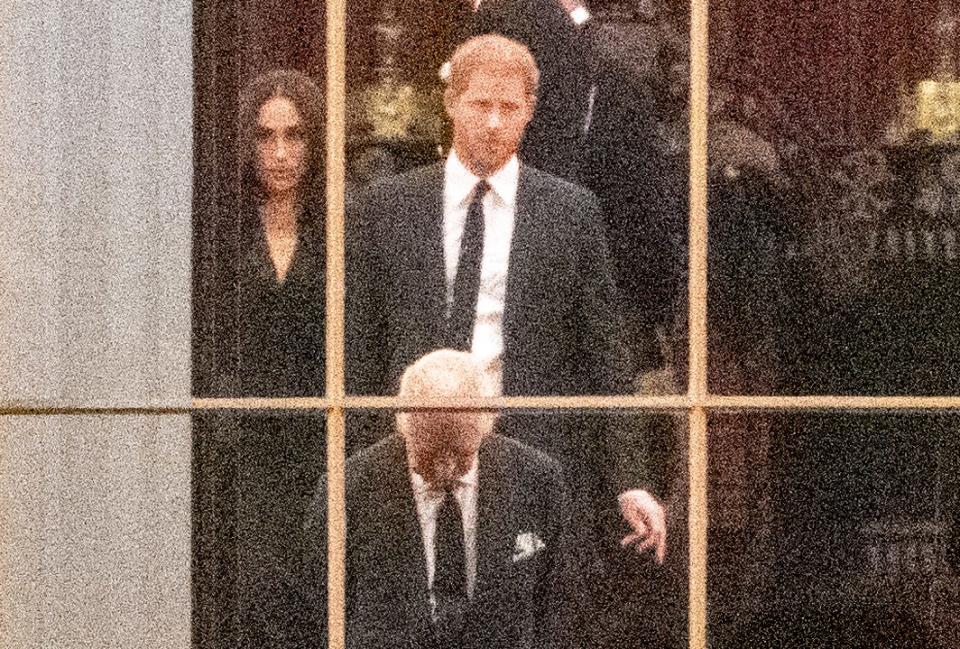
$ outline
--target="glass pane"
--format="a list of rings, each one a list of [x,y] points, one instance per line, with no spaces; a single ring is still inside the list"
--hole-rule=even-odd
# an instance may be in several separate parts
[[[197,46],[194,79],[197,95],[194,136],[195,164],[193,370],[195,395],[315,396],[324,394],[325,314],[325,174],[325,42],[323,2],[284,1],[265,3],[197,3],[193,24]]]
[[[190,245],[192,56],[189,0],[166,0],[143,12],[111,2],[95,6],[41,4],[6,13],[0,29],[0,39],[7,44],[0,76],[4,99],[0,104],[0,177],[4,178],[0,214],[0,345],[4,350],[0,378],[0,398],[3,402],[91,406],[184,403],[189,396]]]
[[[685,345],[676,325],[686,257],[686,29],[684,13],[660,9],[627,13],[599,3],[595,15],[571,2],[348,2],[347,63],[348,124],[347,303],[347,379],[350,393],[390,394],[403,367],[422,353],[441,347],[472,348],[490,362],[491,374],[507,395],[625,394],[678,391],[674,357]],[[471,58],[446,70],[457,47],[472,36],[497,32],[528,48],[540,75],[535,106],[529,99],[524,67],[467,75]],[[491,187],[472,212],[478,178],[490,178]],[[479,127],[486,109],[496,112],[493,137]],[[469,87],[492,94],[473,112]],[[486,43],[487,57],[510,57]],[[444,105],[445,75],[450,79],[448,102]],[[510,160],[515,151],[522,165],[518,171]]]
[[[465,559],[461,569],[468,594],[453,606],[453,618],[441,617],[446,605],[435,580],[431,589],[420,521],[427,525],[443,472],[429,458],[445,455],[443,442],[431,447],[425,440],[436,440],[427,412],[408,418],[405,437],[395,431],[348,460],[346,471],[347,541],[347,643],[379,647],[387,640],[411,647],[426,634],[452,632],[446,622],[463,621],[456,646],[515,646],[521,636],[532,638],[532,646],[545,646],[548,640],[571,636],[587,647],[686,647],[687,558],[686,539],[685,417],[652,413],[504,412],[493,427],[497,434],[483,438],[476,455],[476,474],[471,474],[472,446],[466,445],[465,460],[448,473],[476,486],[454,497],[476,499],[461,508]],[[622,547],[621,540],[632,530],[618,510],[617,494],[630,488],[645,488],[666,507],[667,552],[664,565],[656,565],[651,551],[639,555],[634,547]],[[317,542],[309,557],[324,557],[322,496],[314,502],[308,542]],[[357,412],[348,420],[348,434],[375,421],[392,426],[388,413]],[[433,517],[434,580],[444,543],[437,538],[441,518]],[[463,430],[449,412],[445,430]],[[416,439],[430,451],[416,451],[403,440]],[[603,444],[598,441],[605,427],[617,430]],[[422,480],[410,475],[413,464]],[[565,488],[570,500],[565,505],[562,496]]]
[[[719,647],[767,646],[788,647],[956,647],[960,605],[960,531],[958,521],[960,450],[957,417],[951,415],[895,414],[817,414],[769,415],[734,413],[711,417],[709,588],[711,636]]]
[[[310,636],[318,608],[314,591],[307,587],[302,574],[304,514],[326,468],[325,413],[273,411],[252,414],[208,413],[194,415],[194,586],[195,590],[194,629],[200,648],[297,646]]]
[[[0,492],[3,502],[0,518],[3,540],[0,544],[0,618],[5,646],[30,648],[80,646],[112,646],[187,649],[191,646],[190,425],[186,416],[8,416],[0,418]]]
[[[960,390],[960,339],[957,234],[960,205],[957,165],[960,160],[960,97],[957,93],[957,5],[949,2],[807,3],[737,1],[711,12],[710,236],[710,282],[711,389],[718,393],[955,394]]]

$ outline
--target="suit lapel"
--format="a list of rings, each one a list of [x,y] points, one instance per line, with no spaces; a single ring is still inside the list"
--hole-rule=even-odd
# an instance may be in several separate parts
[[[503,575],[509,565],[509,553],[512,547],[512,520],[510,514],[512,510],[506,482],[510,478],[502,472],[502,461],[498,458],[494,440],[489,440],[480,448],[478,486],[477,576],[475,594],[475,600],[479,600],[487,590],[496,589],[499,584],[503,583]]]
[[[446,301],[446,276],[443,243],[444,239],[443,226],[443,197],[444,179],[443,166],[438,163],[425,170],[424,182],[415,194],[416,203],[411,211],[416,214],[420,220],[417,227],[400,227],[416,236],[423,236],[421,241],[411,241],[411,254],[421,255],[424,273],[419,276],[424,283],[418,286],[411,287],[414,295],[421,294],[424,322],[442,325],[445,317]]]
[[[385,265],[384,277],[371,280],[388,283],[387,290],[389,330],[386,346],[388,368],[384,386],[386,393],[394,393],[399,387],[399,379],[407,366],[428,351],[441,347],[445,328],[446,288],[443,248],[443,168],[437,164],[400,177],[403,186],[397,186],[391,196],[393,202],[382,206],[381,218],[388,224],[378,235],[377,245],[381,248]]]
[[[428,602],[426,568],[420,527],[408,471],[404,443],[397,434],[395,444],[391,449],[391,459],[383,476],[385,484],[383,505],[384,517],[381,529],[376,532],[384,539],[386,547],[384,551],[392,555],[397,568],[396,579],[399,591],[397,601],[412,604],[409,608],[415,619],[428,615]]]
[[[529,173],[525,165],[521,164],[520,168],[514,218],[514,225],[509,256],[507,283],[505,295],[504,318],[504,326],[505,336],[510,329],[516,314],[516,306],[522,304],[524,288],[528,280],[526,274],[529,268],[530,247],[534,242],[531,230],[534,219],[535,200],[531,200],[529,186]]]
[[[512,357],[517,347],[518,331],[526,316],[523,312],[524,306],[533,303],[537,298],[530,296],[530,287],[535,280],[535,260],[542,254],[536,249],[544,239],[537,231],[538,225],[542,220],[538,215],[536,188],[530,185],[533,181],[529,166],[521,164],[520,169],[514,219],[514,225],[509,256],[503,320],[504,362],[504,394],[512,394],[510,382]]]

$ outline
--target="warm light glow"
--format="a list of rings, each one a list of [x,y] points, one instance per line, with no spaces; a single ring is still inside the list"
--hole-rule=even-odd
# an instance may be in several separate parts
[[[927,79],[919,82],[917,90],[917,101],[916,128],[929,131],[933,136],[935,140],[944,139],[960,132],[960,81],[936,81]]]
[[[409,85],[387,82],[375,86],[367,91],[366,103],[367,119],[373,131],[374,137],[390,139],[402,138],[408,135],[416,113],[417,105],[417,99],[414,88]]]

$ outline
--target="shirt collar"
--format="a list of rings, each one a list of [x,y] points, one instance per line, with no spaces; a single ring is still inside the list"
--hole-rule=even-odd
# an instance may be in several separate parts
[[[476,487],[478,483],[477,479],[478,475],[478,457],[475,453],[469,469],[466,473],[459,477],[457,481],[459,485],[469,487]],[[411,482],[415,493],[419,496],[435,493],[426,482],[421,475],[410,469]]]
[[[444,190],[446,204],[463,207],[480,178],[468,170],[452,148],[445,164],[445,185]],[[517,156],[513,155],[501,168],[486,178],[494,194],[505,204],[512,207],[515,203],[519,179],[520,164]]]

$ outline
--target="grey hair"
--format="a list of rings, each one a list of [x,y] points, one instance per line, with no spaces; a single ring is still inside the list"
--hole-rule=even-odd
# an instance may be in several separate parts
[[[439,349],[426,354],[405,369],[400,380],[399,397],[483,397],[496,395],[492,383],[485,374],[481,365],[472,353],[450,349]],[[485,433],[491,431],[496,417],[496,413],[483,412]],[[403,433],[407,428],[409,420],[406,413],[401,411],[396,414],[399,431]]]

